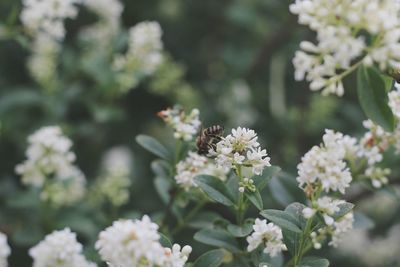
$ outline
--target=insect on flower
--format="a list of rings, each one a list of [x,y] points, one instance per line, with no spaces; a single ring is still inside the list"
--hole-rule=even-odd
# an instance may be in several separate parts
[[[203,155],[209,154],[208,153],[210,149],[214,149],[214,151],[216,147],[216,143],[218,143],[222,138],[223,133],[224,131],[224,127],[219,125],[214,125],[205,129],[201,129],[199,136],[197,138],[196,143],[198,150],[198,154]]]

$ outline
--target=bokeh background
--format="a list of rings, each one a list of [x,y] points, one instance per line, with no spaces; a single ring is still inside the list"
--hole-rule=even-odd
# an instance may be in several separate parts
[[[266,193],[265,208],[282,208],[294,201],[303,201],[302,192],[296,189],[296,167],[302,155],[312,146],[319,143],[326,127],[357,136],[363,133],[362,122],[365,118],[358,104],[353,76],[346,80],[348,90],[342,98],[334,96],[324,97],[309,90],[307,83],[294,81],[292,58],[301,40],[315,38],[307,28],[297,24],[297,18],[287,10],[291,1],[283,0],[185,0],[151,0],[121,1],[125,7],[122,16],[123,27],[128,28],[144,20],[159,21],[163,31],[164,52],[167,58],[155,74],[142,80],[139,84],[123,93],[115,92],[109,67],[103,56],[102,47],[86,47],[79,39],[79,30],[97,19],[89,11],[81,10],[76,20],[66,20],[67,34],[57,66],[61,88],[53,91],[46,90],[32,78],[25,64],[30,54],[29,45],[24,38],[14,38],[2,33],[6,27],[17,28],[21,25],[18,18],[22,3],[14,0],[0,0],[0,229],[7,234],[13,251],[10,260],[10,267],[30,266],[31,260],[26,251],[53,230],[68,226],[79,234],[79,239],[86,247],[86,253],[91,260],[99,260],[93,248],[98,232],[118,218],[135,218],[142,214],[156,214],[165,207],[154,188],[150,162],[155,158],[137,145],[134,138],[141,133],[154,136],[168,146],[172,145],[172,134],[155,113],[177,103],[187,110],[199,108],[204,126],[220,124],[228,128],[243,126],[255,129],[263,146],[267,147],[272,163],[286,171],[272,180]],[[94,208],[85,202],[69,208],[50,209],[43,206],[37,197],[37,193],[23,185],[14,170],[16,164],[22,162],[27,144],[26,138],[37,129],[48,125],[60,125],[74,143],[73,150],[77,155],[77,164],[84,172],[89,184],[93,184],[101,169],[102,155],[109,149],[116,146],[127,147],[133,156],[129,202],[116,210],[108,206]],[[400,206],[398,191],[384,189],[374,194],[361,186],[350,192],[348,199],[356,204],[356,211],[364,212],[358,219],[360,229],[351,234],[343,247],[317,252],[328,256],[333,266],[400,266]],[[192,239],[194,231],[190,229],[182,232],[176,241],[194,246],[193,258],[207,248]],[[127,32],[121,31],[114,45],[120,47],[126,46]],[[392,167],[399,163],[398,158],[393,156]],[[217,206],[209,205],[208,210],[218,210]],[[45,221],[51,215],[51,223]]]

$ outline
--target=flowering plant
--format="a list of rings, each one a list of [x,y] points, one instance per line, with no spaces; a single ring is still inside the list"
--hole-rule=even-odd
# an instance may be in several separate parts
[[[399,191],[400,113],[400,5],[398,0],[337,0],[251,1],[189,2],[173,0],[155,1],[89,0],[22,0],[17,4],[7,0],[0,4],[0,14],[9,13],[6,21],[0,20],[0,53],[7,63],[1,62],[0,97],[0,158],[0,266],[68,267],[323,267],[343,265],[380,267],[397,266],[400,234],[398,227]],[[253,45],[262,40],[267,19],[271,23],[270,36],[260,51]],[[196,18],[195,13],[207,17],[192,28],[188,28]],[[297,90],[286,89],[303,85],[320,94]],[[279,29],[275,27],[276,14],[286,20]],[[310,33],[316,41],[300,41],[300,50],[294,51],[299,39],[310,39]],[[264,61],[272,63],[260,76]],[[294,66],[294,76],[287,64],[291,60]],[[12,7],[12,12],[3,12],[3,6]],[[235,42],[227,41],[237,35]]]

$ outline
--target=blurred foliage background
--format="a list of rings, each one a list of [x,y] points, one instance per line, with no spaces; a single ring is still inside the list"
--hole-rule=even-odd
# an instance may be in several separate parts
[[[158,111],[178,103],[185,109],[200,108],[203,125],[221,124],[227,128],[242,126],[255,129],[275,164],[287,171],[270,183],[265,207],[280,208],[303,197],[295,182],[296,166],[303,154],[312,146],[319,143],[325,127],[357,136],[361,135],[364,116],[357,102],[355,90],[347,90],[345,96],[340,99],[334,96],[324,97],[309,90],[307,84],[294,81],[291,60],[300,40],[313,38],[312,34],[304,27],[298,25],[295,17],[288,12],[289,0],[205,0],[201,1],[187,0],[151,0],[123,1],[125,8],[122,15],[123,27],[128,28],[143,20],[157,20],[162,27],[164,48],[167,58],[155,74],[142,80],[136,88],[123,93],[115,93],[115,86],[110,79],[109,67],[101,47],[87,47],[79,41],[79,29],[95,20],[90,12],[82,11],[76,20],[66,20],[67,34],[58,63],[59,79],[58,90],[48,91],[32,79],[26,67],[30,44],[22,38],[12,38],[4,32],[7,27],[19,27],[18,15],[21,9],[21,1],[1,0],[0,5],[0,152],[0,230],[8,234],[13,251],[9,266],[29,266],[31,261],[26,251],[52,230],[67,226],[78,233],[80,241],[86,245],[89,258],[97,260],[93,245],[99,231],[118,218],[135,218],[143,213],[156,214],[164,207],[154,188],[150,162],[154,158],[135,143],[134,138],[139,132],[157,137],[167,145],[172,145],[172,135],[156,115]],[[23,186],[14,171],[15,165],[23,160],[28,136],[40,127],[58,124],[74,142],[73,150],[77,155],[77,164],[84,172],[91,185],[101,170],[101,159],[104,152],[115,146],[129,147],[133,154],[130,194],[129,202],[117,210],[104,206],[95,209],[85,202],[73,207],[54,210],[43,206],[34,191]],[[370,228],[367,236],[383,239],[400,220],[400,204],[393,194],[384,190],[372,199],[368,189],[358,188],[348,197],[355,201],[356,207],[377,222],[374,228],[371,220],[365,217],[363,227]],[[328,253],[333,266],[367,266],[359,257],[364,255],[331,250],[320,253]],[[177,241],[194,246],[194,258],[203,251],[204,247],[192,239],[193,230],[182,231]],[[126,32],[122,31],[113,45],[123,47],[126,43]],[[391,212],[378,211],[384,202]],[[384,266],[400,266],[395,263],[378,263]],[[346,82],[350,88],[354,81],[351,76]],[[395,262],[399,256],[394,253],[390,258]],[[398,164],[398,159],[393,156],[393,165]],[[209,210],[218,208],[210,205]]]

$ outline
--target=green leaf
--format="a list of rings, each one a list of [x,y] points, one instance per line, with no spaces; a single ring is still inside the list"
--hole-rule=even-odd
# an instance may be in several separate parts
[[[265,168],[261,176],[255,176],[252,178],[256,187],[259,191],[262,191],[270,180],[276,175],[277,175],[281,168],[277,166],[272,166]]]
[[[373,68],[362,66],[358,68],[357,77],[357,88],[359,100],[362,108],[365,114],[373,121],[381,126],[388,131],[393,131],[395,126],[395,122],[393,114],[388,104],[388,99],[387,94],[385,88],[385,83],[378,71]]]
[[[244,237],[248,235],[252,232],[252,225],[254,225],[250,222],[246,222],[243,226],[233,225],[235,224],[229,224],[227,227],[228,232],[232,234],[233,236],[238,237]]]
[[[157,192],[164,204],[168,203],[168,202],[170,198],[169,189],[170,191],[171,186],[170,182],[164,177],[156,177],[154,180],[154,185]]]
[[[338,206],[340,210],[331,216],[335,219],[341,218],[342,217],[352,210],[354,206],[354,204],[347,202],[343,203],[338,205]]]
[[[329,262],[328,260],[324,258],[312,257],[305,257],[298,266],[297,264],[296,267],[327,267],[329,266]]]
[[[234,200],[224,183],[219,179],[216,177],[208,175],[200,175],[195,177],[195,180],[198,186],[213,200],[217,202],[227,206],[231,206],[234,205]]]
[[[158,141],[154,138],[146,135],[140,135],[136,136],[136,142],[143,147],[143,148],[157,156],[158,156],[166,160],[170,160],[171,158],[170,152]]]
[[[283,240],[289,252],[293,255],[297,255],[297,251],[300,245],[301,236],[302,234],[291,231],[284,229],[282,229],[283,236]]]
[[[171,167],[169,163],[167,161],[158,159],[159,160],[156,160],[152,161],[151,166],[152,171],[158,176],[164,177],[168,177],[170,175],[170,171]]]
[[[212,228],[214,221],[221,218],[221,216],[217,213],[209,211],[205,211],[203,212],[199,212],[188,224],[190,227],[198,229],[208,228]]]
[[[217,267],[221,265],[223,261],[224,257],[224,251],[221,249],[215,249],[217,250],[212,250],[207,252],[202,255],[194,262],[193,267]]]
[[[170,240],[165,235],[161,233],[159,233],[160,235],[159,243],[160,241],[160,243],[163,247],[172,248],[172,244]]]
[[[233,198],[234,199],[234,203],[237,203],[239,198],[239,180],[237,176],[235,175],[231,175],[227,181],[225,183],[226,187],[227,187],[230,194]]]
[[[276,177],[270,180],[269,186],[271,194],[276,201],[283,206],[287,206],[287,205],[292,202],[296,200],[295,199],[288,190],[288,189],[282,182],[282,181],[281,177]]]
[[[307,220],[303,217],[303,213],[302,212],[303,210],[306,206],[304,204],[297,202],[293,202],[295,203],[292,203],[288,206],[285,208],[285,212],[289,213],[290,214],[295,217],[298,222],[300,222],[300,224],[301,228],[305,227],[306,223]]]
[[[259,191],[257,190],[254,192],[247,192],[246,190],[245,194],[246,196],[250,201],[258,210],[262,210],[263,208],[263,201]]]
[[[236,239],[226,231],[218,229],[204,229],[202,230],[197,232],[194,236],[195,240],[204,244],[210,245],[212,246],[224,248],[230,251],[234,252],[238,252],[240,251],[239,246]]]
[[[268,209],[269,210],[264,210],[260,212],[261,215],[274,223],[284,229],[297,233],[301,233],[302,231],[299,227],[300,223],[294,216],[287,212],[278,210]]]
[[[384,75],[381,74],[381,76],[385,84],[385,90],[387,94],[392,88],[393,88],[395,80],[391,77],[390,76]]]

